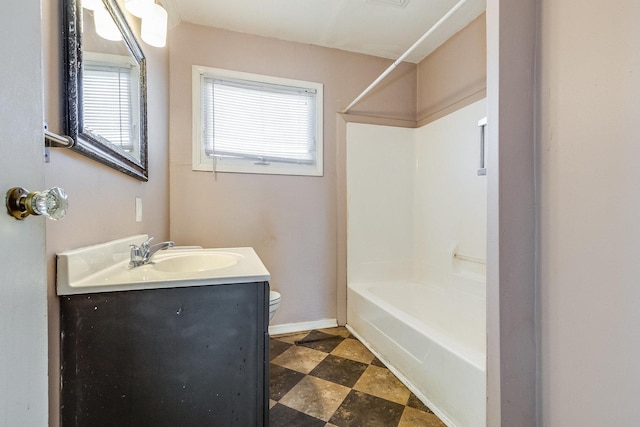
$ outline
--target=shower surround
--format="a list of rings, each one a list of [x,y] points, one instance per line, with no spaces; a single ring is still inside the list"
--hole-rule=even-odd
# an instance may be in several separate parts
[[[486,375],[486,319],[485,280],[486,238],[486,177],[477,175],[480,162],[480,129],[477,122],[486,115],[484,99],[417,129],[358,124],[349,124],[347,128],[348,258],[347,323],[352,332],[365,343],[449,426],[469,427],[485,427]]]

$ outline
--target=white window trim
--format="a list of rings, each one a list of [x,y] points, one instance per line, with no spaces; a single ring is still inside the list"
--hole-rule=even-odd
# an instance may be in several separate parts
[[[316,176],[323,176],[323,85],[319,83],[241,72],[229,70],[193,65],[192,70],[192,170],[198,171],[287,175]],[[217,160],[206,155],[203,141],[201,99],[202,89],[202,82],[204,77],[224,78],[244,80],[305,88],[316,90],[316,165],[303,165],[273,162],[267,165],[257,165],[254,161],[226,159]]]

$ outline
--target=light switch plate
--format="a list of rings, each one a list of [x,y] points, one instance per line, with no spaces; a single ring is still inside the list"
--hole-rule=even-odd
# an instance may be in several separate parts
[[[135,202],[135,208],[136,222],[141,222],[142,220],[142,198],[140,197],[136,197]]]

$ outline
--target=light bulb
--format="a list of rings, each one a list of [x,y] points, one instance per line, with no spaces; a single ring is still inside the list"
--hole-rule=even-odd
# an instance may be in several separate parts
[[[99,9],[104,7],[104,4],[102,0],[81,0],[82,7],[89,10],[94,10]]]
[[[126,9],[133,15],[139,18],[142,18],[147,15],[151,9],[155,6],[155,0],[126,0],[125,5]]]
[[[155,4],[153,6],[142,19],[141,30],[141,38],[148,44],[155,47],[164,47],[166,43],[168,14],[162,6]]]
[[[120,31],[112,17],[105,7],[95,9],[94,13],[94,17],[96,33],[105,39],[112,41],[118,41],[122,40],[122,36]]]

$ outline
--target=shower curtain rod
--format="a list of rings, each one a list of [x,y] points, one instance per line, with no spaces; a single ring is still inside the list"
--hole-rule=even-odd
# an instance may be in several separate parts
[[[346,113],[356,104],[374,88],[390,73],[412,52],[421,44],[444,22],[460,8],[468,0],[461,0],[455,5],[421,37],[403,54],[390,66],[375,80],[357,97],[341,112],[344,114]]]

